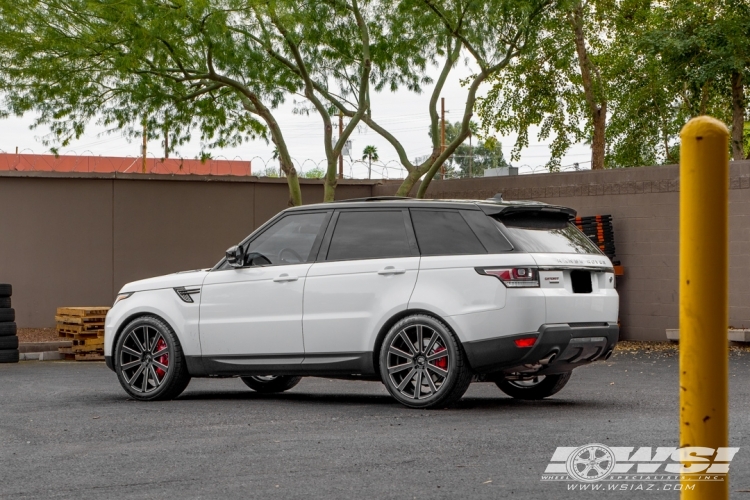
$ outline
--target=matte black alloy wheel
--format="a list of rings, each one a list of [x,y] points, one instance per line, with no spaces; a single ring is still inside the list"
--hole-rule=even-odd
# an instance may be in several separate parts
[[[448,406],[460,399],[467,389],[472,379],[472,375],[461,346],[446,325],[436,318],[421,314],[416,314],[405,318],[394,325],[384,339],[380,352],[379,362],[381,378],[392,396],[405,406],[415,408],[438,408]]]
[[[119,365],[126,382],[132,391],[139,393],[146,394],[156,391],[163,383],[170,371],[170,350],[164,337],[159,331],[147,324],[134,329],[127,333],[119,354]]]
[[[160,318],[148,316],[136,319],[127,325],[117,340],[113,354],[113,360],[120,383],[129,395],[138,400],[160,400],[173,399],[183,392],[190,380],[180,342],[173,330]]]
[[[262,375],[258,376],[241,377],[242,381],[250,388],[259,393],[280,393],[289,390],[298,384],[302,377],[297,376],[279,375]]]
[[[505,393],[510,396],[517,399],[536,400],[545,398],[553,395],[560,391],[568,382],[571,376],[572,372],[548,375],[539,375],[525,379],[513,380],[503,379],[496,381],[496,385]]]
[[[404,397],[415,400],[426,399],[438,394],[443,387],[448,376],[451,362],[445,339],[435,330],[426,325],[416,324],[402,329],[391,341],[388,350],[388,373],[390,381]]]

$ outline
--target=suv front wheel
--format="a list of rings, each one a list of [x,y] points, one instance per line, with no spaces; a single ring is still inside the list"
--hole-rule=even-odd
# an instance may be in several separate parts
[[[461,398],[468,388],[472,378],[472,374],[462,349],[452,333],[441,321],[426,315],[414,315],[403,319],[394,325],[385,337],[381,349],[379,363],[381,377],[386,387],[393,397],[405,406],[413,408],[434,408],[448,406]]]
[[[146,316],[135,319],[127,325],[118,339],[114,351],[114,366],[121,385],[132,398],[143,401],[174,399],[182,393],[190,381],[189,375],[180,343],[176,335],[169,325],[159,318],[151,316]]]

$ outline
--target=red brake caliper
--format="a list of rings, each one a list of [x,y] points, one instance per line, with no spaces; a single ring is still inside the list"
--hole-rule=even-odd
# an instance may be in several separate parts
[[[446,356],[433,360],[433,365],[440,369],[447,370],[448,364],[448,358],[446,352]],[[433,352],[438,353],[446,351],[446,347],[440,346],[433,350]]]
[[[164,354],[155,360],[163,365],[168,367],[169,361],[168,357],[168,353]],[[157,352],[167,348],[167,344],[161,337],[157,343],[156,350]],[[155,370],[157,375],[160,379],[164,376],[166,372],[162,369],[156,366]]]

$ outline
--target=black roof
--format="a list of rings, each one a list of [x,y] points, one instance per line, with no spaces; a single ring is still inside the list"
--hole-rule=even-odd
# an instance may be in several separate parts
[[[554,213],[563,213],[569,216],[576,216],[576,211],[571,208],[534,201],[519,200],[513,201],[503,201],[500,195],[486,200],[436,199],[423,199],[393,196],[372,197],[343,200],[338,200],[332,203],[323,203],[308,205],[286,209],[291,211],[327,208],[341,208],[388,207],[411,208],[421,207],[440,208],[458,208],[483,211],[489,215],[504,213],[514,213],[532,211],[538,211]]]

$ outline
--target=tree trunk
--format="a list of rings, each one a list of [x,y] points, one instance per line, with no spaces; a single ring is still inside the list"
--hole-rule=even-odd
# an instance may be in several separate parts
[[[328,162],[326,174],[324,180],[324,202],[333,202],[335,199],[335,193],[337,185],[337,174],[336,170],[337,166],[337,156],[332,156],[334,157],[328,158]]]
[[[731,136],[731,142],[732,156],[734,160],[742,160],[745,158],[744,153],[743,134],[744,130],[745,104],[744,85],[742,72],[734,71],[731,76],[732,108],[733,118]]]
[[[593,135],[591,165],[592,170],[604,169],[605,149],[605,138],[607,105],[606,102],[600,105],[593,117],[593,125],[594,131]]]
[[[293,165],[286,166],[286,169],[282,163],[282,169],[286,175],[289,189],[289,199],[288,206],[299,206],[302,204],[301,199],[301,190],[297,173]]]
[[[422,172],[421,173],[417,167],[412,172],[411,171],[403,181],[396,193],[396,196],[403,196],[408,197],[413,189],[414,186],[421,176]]]
[[[571,14],[570,21],[573,28],[575,45],[579,66],[581,73],[585,99],[590,112],[594,133],[592,144],[592,170],[604,168],[606,117],[607,101],[601,93],[601,79],[598,69],[591,60],[586,47],[584,30],[583,11],[583,2],[577,2]]]

